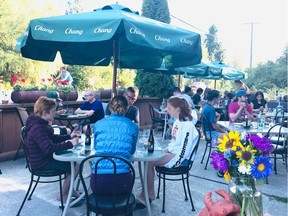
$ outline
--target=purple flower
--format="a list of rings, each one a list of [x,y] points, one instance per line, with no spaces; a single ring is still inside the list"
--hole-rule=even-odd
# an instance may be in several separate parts
[[[212,158],[211,164],[214,168],[214,169],[222,171],[224,173],[228,170],[229,164],[229,162],[225,159],[223,154],[213,151],[210,156],[211,160]]]
[[[260,137],[256,135],[247,135],[247,140],[249,140],[253,143],[254,147],[260,150],[263,154],[264,155],[269,155],[273,148],[273,146],[270,140],[266,137]]]

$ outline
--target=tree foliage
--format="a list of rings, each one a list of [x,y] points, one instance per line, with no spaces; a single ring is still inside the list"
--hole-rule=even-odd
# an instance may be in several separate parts
[[[161,97],[159,98],[167,97],[168,93],[168,89],[172,88],[175,84],[174,83],[173,76],[159,73],[153,73],[145,72],[138,70],[136,74],[135,84],[140,90],[140,95],[150,96],[155,97]],[[142,7],[142,16],[157,20],[166,23],[170,23],[170,15],[167,0],[144,0]]]
[[[282,56],[279,57],[276,61],[277,62],[268,61],[268,62],[264,64],[260,64],[255,68],[254,68],[249,71],[249,76],[246,82],[248,86],[249,87],[253,87],[258,90],[267,91],[272,88],[276,88],[280,89],[282,88],[286,88],[288,83],[287,80],[287,62],[288,50],[288,46],[286,46]]]
[[[217,35],[216,35],[218,31],[215,25],[212,25],[209,29],[209,34],[206,35],[205,43],[208,53],[208,57],[210,61],[224,61],[224,51],[222,48],[222,44],[219,42],[218,41]]]

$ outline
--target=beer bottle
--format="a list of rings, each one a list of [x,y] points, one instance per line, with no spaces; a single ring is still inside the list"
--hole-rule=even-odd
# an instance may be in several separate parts
[[[91,128],[87,127],[85,135],[85,145],[89,145],[90,147],[91,143],[90,129]]]
[[[148,140],[148,153],[153,153],[154,151],[154,140],[153,131],[154,130],[150,129],[150,134]]]

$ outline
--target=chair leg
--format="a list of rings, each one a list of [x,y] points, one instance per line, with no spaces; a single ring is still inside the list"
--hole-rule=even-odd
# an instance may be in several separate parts
[[[38,177],[32,191],[28,198],[28,200],[31,200],[31,198],[37,186],[40,179],[40,176],[38,176]]]
[[[33,175],[31,175],[31,178],[29,186],[25,196],[20,207],[16,216],[19,216],[21,211],[23,207],[30,192],[33,182]]]
[[[209,147],[209,151],[208,156],[206,162],[205,169],[206,171],[207,167],[210,157],[212,147],[210,142]]]
[[[183,173],[182,175],[182,180],[183,186],[185,197],[185,201],[189,200],[188,199],[186,189],[184,178]]]
[[[64,209],[63,201],[62,190],[62,180],[61,175],[59,175],[59,179],[60,193],[61,207],[62,213]]]
[[[157,194],[156,198],[159,199],[160,197],[159,198],[160,189],[161,180],[160,176],[161,178],[161,173],[159,173],[158,187]]]
[[[277,161],[276,154],[274,154],[274,173],[277,174]]]
[[[162,213],[165,213],[165,174],[163,174],[163,200],[162,209]]]
[[[206,145],[201,161],[201,165],[202,164],[207,150],[208,144],[207,142]]]
[[[13,159],[14,162],[18,157],[19,152],[20,150],[23,146],[22,140],[18,147],[17,151]]]
[[[196,211],[195,210],[192,198],[190,189],[189,184],[189,173],[186,174],[187,176],[186,175],[187,179],[186,177],[187,183],[187,187],[190,200],[192,208],[192,211]]]

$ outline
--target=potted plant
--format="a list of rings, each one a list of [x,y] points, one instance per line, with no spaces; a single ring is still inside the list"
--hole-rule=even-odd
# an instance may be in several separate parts
[[[41,81],[40,85],[36,86],[26,86],[24,85],[25,81],[26,80],[22,79],[19,81],[23,84],[22,85],[18,84],[18,79],[14,77],[13,76],[12,81],[15,85],[16,84],[13,88],[14,90],[11,94],[11,100],[15,103],[32,103],[36,102],[39,97],[42,96],[47,96],[47,92],[50,91],[55,91],[59,92],[60,98],[64,101],[76,101],[78,98],[78,93],[75,87],[66,83],[62,83],[58,85],[53,85],[52,78],[45,79],[41,79]]]

